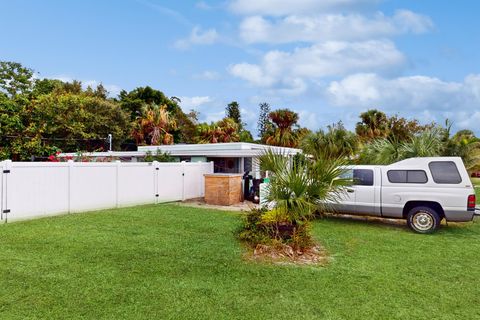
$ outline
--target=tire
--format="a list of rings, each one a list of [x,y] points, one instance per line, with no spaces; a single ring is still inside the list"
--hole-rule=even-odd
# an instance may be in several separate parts
[[[425,234],[432,233],[438,229],[440,225],[441,219],[440,215],[433,209],[429,207],[423,206],[418,206],[420,207],[415,207],[410,210],[407,215],[407,223],[409,228],[414,231],[418,233]]]

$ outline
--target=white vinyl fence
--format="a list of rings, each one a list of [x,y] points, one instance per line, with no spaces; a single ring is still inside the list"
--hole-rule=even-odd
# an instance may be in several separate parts
[[[213,173],[213,163],[162,163],[158,162],[146,163],[126,163],[118,162],[101,163],[61,162],[14,162],[7,160],[0,163],[1,167],[0,188],[0,206],[1,212],[0,222],[4,222],[58,214],[145,204],[185,200],[204,196],[204,174]]]

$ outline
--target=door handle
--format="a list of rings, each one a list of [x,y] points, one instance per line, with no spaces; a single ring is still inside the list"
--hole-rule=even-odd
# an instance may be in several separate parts
[[[352,189],[347,189],[347,192],[350,193],[354,193],[354,190]]]

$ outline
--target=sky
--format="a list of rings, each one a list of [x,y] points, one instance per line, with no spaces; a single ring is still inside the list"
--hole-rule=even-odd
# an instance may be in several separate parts
[[[38,77],[57,78],[63,80],[77,79],[88,85],[103,84],[113,97],[122,89],[128,90],[147,85],[163,91],[166,95],[180,97],[183,111],[194,109],[200,112],[200,120],[209,122],[221,119],[229,102],[238,100],[246,126],[255,133],[259,102],[268,102],[272,109],[289,108],[299,113],[301,125],[316,130],[341,120],[349,129],[353,129],[360,113],[371,108],[377,108],[389,114],[418,119],[421,123],[453,121],[455,129],[470,129],[480,135],[480,37],[479,0],[446,1],[434,0],[208,0],[175,1],[155,0],[56,0],[15,0],[0,0],[0,60],[16,61],[35,70]]]

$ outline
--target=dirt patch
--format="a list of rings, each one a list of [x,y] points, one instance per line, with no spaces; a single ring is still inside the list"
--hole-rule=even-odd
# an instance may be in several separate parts
[[[248,212],[253,208],[257,208],[260,206],[249,201],[245,201],[229,206],[211,205],[205,203],[204,198],[197,198],[195,199],[191,199],[180,202],[178,202],[179,205],[191,207],[199,207],[203,208],[220,210],[225,211],[235,211]]]
[[[325,249],[321,245],[316,245],[308,249],[302,250],[294,250],[291,246],[284,244],[280,244],[273,246],[258,244],[255,249],[249,251],[246,257],[249,260],[260,262],[266,262],[284,265],[316,265],[323,266],[327,264],[331,259]]]

